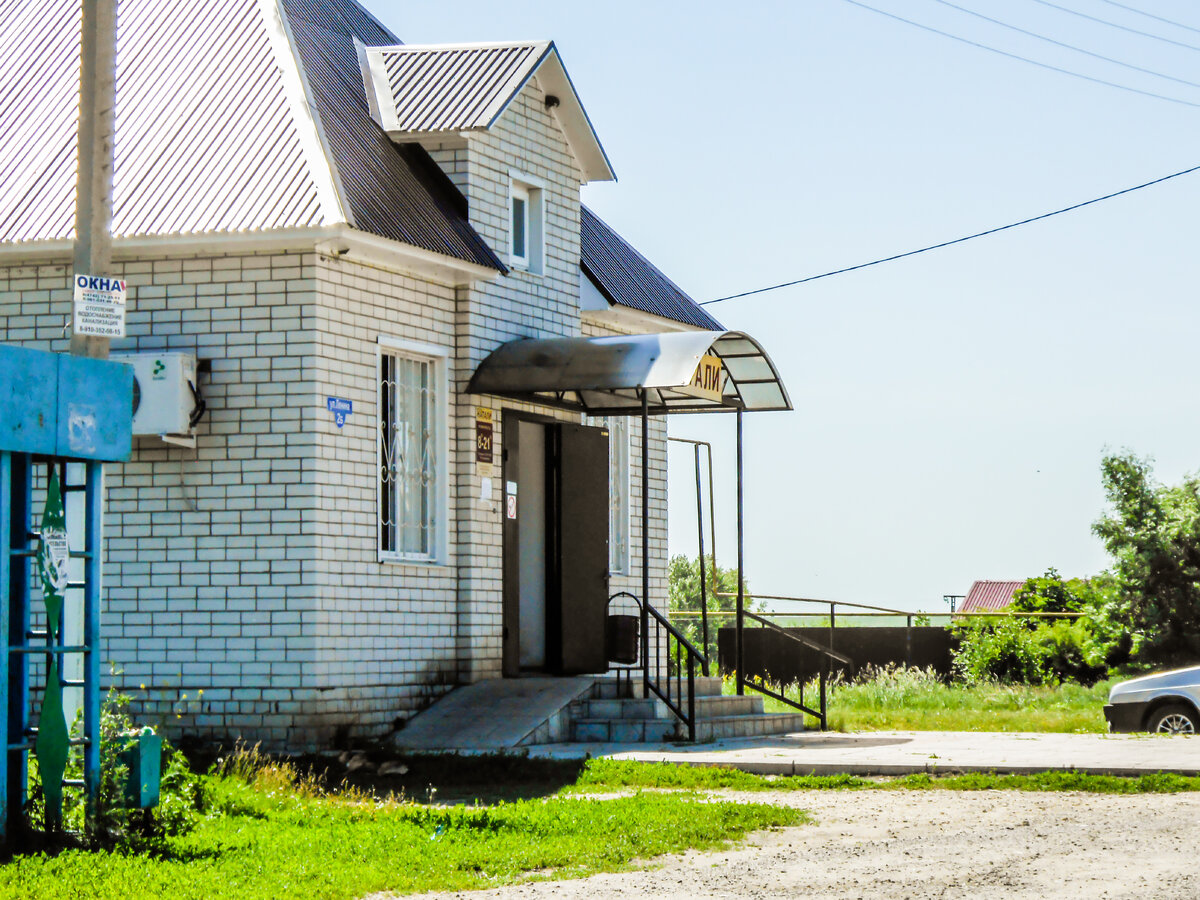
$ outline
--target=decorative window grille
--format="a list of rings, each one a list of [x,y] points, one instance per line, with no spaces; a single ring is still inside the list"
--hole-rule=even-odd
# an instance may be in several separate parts
[[[438,360],[385,351],[380,358],[380,435],[379,542],[381,554],[407,559],[434,559],[437,554],[439,495],[444,474],[438,452],[441,435],[437,370]]]
[[[630,442],[628,417],[615,416],[607,420],[610,442],[609,462],[610,536],[610,571],[615,574],[625,574],[629,573],[630,517],[630,478],[629,455]]]

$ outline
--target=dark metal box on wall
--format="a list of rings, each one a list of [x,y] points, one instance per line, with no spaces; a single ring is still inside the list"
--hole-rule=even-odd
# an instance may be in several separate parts
[[[126,460],[131,453],[132,369],[118,362],[60,354],[0,344],[0,450],[84,460]]]

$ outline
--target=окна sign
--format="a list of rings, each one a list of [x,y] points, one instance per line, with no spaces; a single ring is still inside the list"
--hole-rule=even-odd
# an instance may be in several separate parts
[[[76,274],[74,280],[73,334],[80,335],[113,338],[126,337],[126,280],[82,274]]]

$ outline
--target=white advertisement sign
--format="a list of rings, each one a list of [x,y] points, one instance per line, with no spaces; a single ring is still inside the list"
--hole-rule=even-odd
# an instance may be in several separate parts
[[[126,280],[82,274],[76,274],[74,280],[74,298],[73,333],[79,335],[113,338],[126,337]]]

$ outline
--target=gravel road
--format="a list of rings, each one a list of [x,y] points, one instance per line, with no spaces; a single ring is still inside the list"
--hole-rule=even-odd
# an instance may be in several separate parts
[[[747,801],[796,806],[812,811],[814,824],[754,835],[741,847],[720,853],[690,853],[651,862],[641,870],[571,881],[539,882],[486,891],[423,896],[507,900],[543,898],[739,898],[802,897],[924,900],[928,898],[1114,898],[1151,900],[1194,900],[1200,896],[1200,794],[1122,796],[1061,793],[910,791],[834,791],[739,795]]]

